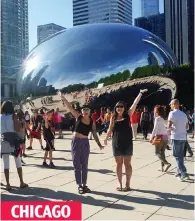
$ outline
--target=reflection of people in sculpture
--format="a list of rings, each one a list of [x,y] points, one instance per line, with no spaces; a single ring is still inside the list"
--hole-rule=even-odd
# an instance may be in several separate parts
[[[129,123],[129,119],[132,115],[136,109],[137,105],[141,98],[143,93],[148,91],[147,90],[147,89],[143,90],[140,90],[140,92],[134,101],[128,112],[125,110],[125,106],[123,102],[120,101],[115,105],[114,112],[113,116],[111,118],[108,133],[107,133],[105,141],[104,140],[105,145],[107,145],[107,141],[111,135],[112,133],[112,140],[113,154],[115,158],[117,166],[116,170],[119,184],[117,191],[130,191],[130,181],[132,173],[131,158],[133,154],[133,144],[132,139],[133,139],[131,126]],[[126,178],[126,186],[123,190],[122,185],[122,170],[123,162],[125,166]]]
[[[64,103],[69,110],[76,119],[77,119],[74,132],[74,136],[72,142],[72,150],[73,164],[75,172],[75,176],[76,182],[78,186],[78,190],[79,194],[88,193],[92,191],[87,187],[88,162],[90,150],[90,149],[88,137],[90,131],[92,131],[93,135],[94,138],[100,149],[104,149],[100,142],[96,133],[96,126],[90,116],[90,108],[87,106],[82,107],[81,110],[81,114],[75,110],[62,94],[59,91],[59,94]]]

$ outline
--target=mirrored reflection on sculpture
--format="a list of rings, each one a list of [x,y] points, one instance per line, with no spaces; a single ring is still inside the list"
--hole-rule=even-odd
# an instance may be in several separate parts
[[[132,26],[121,24],[93,24],[91,25],[83,25],[64,30],[49,38],[33,49],[25,60],[18,77],[17,87],[18,87],[19,94],[31,94],[36,95],[55,94],[57,89],[66,88],[68,85],[83,84],[87,85],[91,83],[95,87],[97,82],[102,78],[129,70],[131,74],[138,67],[149,65],[157,65],[169,67],[177,66],[177,61],[173,53],[167,44],[151,33],[145,30]]]

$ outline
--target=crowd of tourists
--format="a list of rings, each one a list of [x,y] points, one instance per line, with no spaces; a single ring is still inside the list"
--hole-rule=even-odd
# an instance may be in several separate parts
[[[177,99],[172,100],[170,104],[170,113],[164,106],[156,105],[150,112],[148,107],[139,107],[138,103],[147,89],[142,89],[139,93],[131,106],[127,110],[127,105],[121,101],[117,102],[113,109],[109,107],[102,107],[100,111],[96,110],[92,111],[90,107],[86,104],[81,107],[78,105],[72,105],[60,91],[58,94],[63,104],[70,112],[73,119],[71,129],[74,134],[71,144],[72,159],[74,168],[75,176],[79,194],[90,193],[91,191],[87,185],[88,165],[90,150],[90,145],[89,140],[93,138],[101,150],[108,144],[108,140],[112,140],[112,147],[113,153],[116,163],[116,172],[118,180],[117,191],[131,191],[130,183],[132,174],[132,168],[131,161],[133,154],[133,141],[138,139],[137,132],[141,132],[143,136],[143,140],[148,141],[155,146],[155,152],[161,164],[161,168],[162,172],[167,172],[172,165],[167,161],[165,153],[166,149],[170,149],[168,143],[172,145],[173,155],[176,159],[177,167],[177,172],[176,176],[182,181],[189,178],[184,162],[184,158],[189,151],[189,157],[193,156],[192,150],[187,140],[187,132],[190,126],[194,138],[194,122],[195,114],[188,111],[180,105]],[[9,181],[10,155],[13,155],[20,180],[20,187],[24,188],[29,186],[23,181],[22,165],[26,163],[22,159],[27,157],[26,150],[33,150],[33,140],[36,139],[40,142],[40,149],[44,151],[42,167],[50,168],[56,169],[53,160],[53,151],[55,151],[55,137],[63,139],[62,122],[63,116],[58,108],[55,110],[33,109],[33,114],[30,115],[28,111],[24,111],[20,109],[15,110],[12,101],[4,101],[1,106],[1,156],[4,163],[4,170],[7,190],[12,189]],[[126,180],[125,186],[122,183],[122,172],[123,164],[125,168]],[[99,138],[105,132],[105,138],[102,144]],[[26,139],[29,139],[29,145],[26,149]],[[152,133],[148,139],[148,132]],[[43,146],[43,140],[45,140],[45,146]],[[49,159],[49,164],[46,160]]]

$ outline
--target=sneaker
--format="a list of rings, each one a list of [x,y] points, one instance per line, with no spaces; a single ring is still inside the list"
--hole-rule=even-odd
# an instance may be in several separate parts
[[[181,175],[182,174],[179,173],[175,174],[175,177],[180,179]]]
[[[49,166],[51,167],[49,168],[55,168],[55,164],[54,166],[53,162],[50,162]]]
[[[184,181],[189,179],[189,176],[187,174],[185,175],[181,177],[180,176],[180,181]]]
[[[191,153],[186,157],[193,157],[193,153]]]
[[[167,145],[166,149],[169,150],[171,150],[171,148]]]
[[[50,166],[45,162],[43,162],[42,166],[46,167]]]
[[[32,147],[30,146],[25,149],[29,150],[32,150]]]

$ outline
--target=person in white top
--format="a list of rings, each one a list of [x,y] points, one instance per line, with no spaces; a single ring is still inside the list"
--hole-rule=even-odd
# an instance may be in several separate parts
[[[10,154],[14,155],[15,148],[16,144],[16,131],[19,131],[20,128],[17,121],[16,117],[14,113],[14,109],[13,105],[11,101],[4,101],[1,107],[1,113],[0,117],[1,123],[0,131],[1,135],[1,140],[0,153],[4,163],[4,171],[6,182],[6,189],[10,191],[11,187],[9,181],[9,174],[10,162],[9,158]],[[20,181],[20,188],[24,188],[29,186],[23,181],[23,175],[21,161],[21,157],[19,156],[14,156],[16,166],[18,174]]]
[[[165,154],[165,150],[167,146],[168,142],[168,137],[167,130],[165,126],[165,112],[163,107],[158,105],[157,104],[154,108],[154,115],[155,117],[154,126],[150,139],[150,141],[151,143],[155,136],[160,135],[162,136],[162,141],[158,144],[155,145],[155,154],[157,155],[161,162],[161,166],[162,172],[166,172],[170,167],[171,165],[166,159]],[[166,165],[166,167],[164,170],[164,166]]]
[[[26,129],[26,130],[30,132],[31,131],[30,128],[30,116],[27,110],[25,113],[25,115]]]
[[[184,164],[184,150],[186,142],[186,137],[188,126],[188,121],[187,117],[185,113],[179,110],[179,102],[177,99],[173,99],[170,104],[171,108],[172,111],[169,113],[168,120],[168,129],[169,129],[171,133],[171,137],[173,149],[173,156],[175,157],[177,164],[177,172],[176,177],[179,177],[181,181],[190,178],[188,177],[186,168]]]

